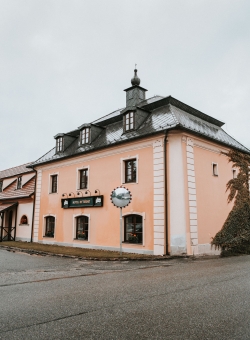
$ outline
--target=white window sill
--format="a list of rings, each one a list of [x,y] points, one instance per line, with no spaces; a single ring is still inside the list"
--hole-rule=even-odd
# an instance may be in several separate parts
[[[90,243],[90,241],[86,240],[77,239],[73,239],[73,242],[80,243]]]

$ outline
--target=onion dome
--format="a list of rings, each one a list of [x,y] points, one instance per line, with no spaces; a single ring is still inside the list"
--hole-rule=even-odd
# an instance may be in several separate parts
[[[137,75],[137,69],[135,69],[134,72],[134,76],[131,80],[131,84],[134,86],[135,85],[140,85],[140,79]]]

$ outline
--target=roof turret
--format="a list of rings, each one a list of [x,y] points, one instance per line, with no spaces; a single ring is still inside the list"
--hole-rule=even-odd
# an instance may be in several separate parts
[[[137,69],[134,69],[134,76],[131,80],[131,83],[134,87],[134,85],[138,85],[139,87],[140,83],[140,79],[137,75]]]

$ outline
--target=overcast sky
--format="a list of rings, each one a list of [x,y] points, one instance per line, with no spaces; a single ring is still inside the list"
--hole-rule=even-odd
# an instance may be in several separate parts
[[[68,0],[0,0],[0,125],[1,147],[0,170],[36,160],[56,145],[53,136],[60,132],[67,132],[92,121],[117,109],[125,106],[125,88],[129,87],[136,62],[142,87],[148,89],[147,98],[157,94],[164,96],[170,95],[187,104],[226,123],[223,129],[250,149],[249,99],[250,89],[250,0]]]

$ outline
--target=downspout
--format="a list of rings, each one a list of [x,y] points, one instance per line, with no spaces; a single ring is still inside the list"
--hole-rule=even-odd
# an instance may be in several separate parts
[[[14,236],[14,242],[16,238],[16,230],[17,218],[18,204],[16,206],[15,222]]]
[[[34,196],[33,208],[32,217],[32,221],[31,236],[31,242],[33,242],[33,236],[34,220],[35,205],[36,199],[36,193],[37,177],[37,170],[33,169],[35,168],[33,166],[32,168],[35,172],[36,173],[35,180]]]
[[[167,131],[165,132],[164,145],[164,180],[165,198],[165,207],[164,212],[165,226],[166,244],[166,254],[170,253],[168,251],[168,194],[167,179],[168,181],[167,172]]]

